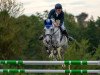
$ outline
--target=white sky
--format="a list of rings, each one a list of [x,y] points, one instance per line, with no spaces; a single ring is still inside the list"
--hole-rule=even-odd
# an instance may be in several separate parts
[[[25,7],[24,14],[28,15],[35,14],[37,12],[41,12],[41,13],[45,10],[49,10],[50,11],[53,7],[54,9],[55,4],[57,3],[61,3],[63,7],[63,10],[68,11],[66,12],[71,13],[76,16],[77,15],[81,13],[82,12],[87,12],[89,14],[89,18],[92,14],[96,20],[97,16],[100,16],[100,0],[16,0],[19,2],[23,3],[24,9]]]

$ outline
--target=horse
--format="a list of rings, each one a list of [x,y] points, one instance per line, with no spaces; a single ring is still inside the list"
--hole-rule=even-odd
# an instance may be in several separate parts
[[[64,58],[65,49],[67,49],[68,45],[68,41],[67,37],[63,35],[59,27],[60,23],[60,21],[59,20],[55,21],[50,19],[46,19],[44,22],[45,26],[44,27],[44,36],[45,36],[43,40],[43,42],[45,46],[46,50],[49,55],[49,58],[52,58],[54,60],[63,60]],[[54,22],[58,24],[56,25],[55,27]]]

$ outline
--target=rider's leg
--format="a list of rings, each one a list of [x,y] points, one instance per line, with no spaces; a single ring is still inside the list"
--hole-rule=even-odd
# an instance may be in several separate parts
[[[61,30],[64,35],[68,38],[68,34],[66,29],[64,25],[64,22],[61,26]]]

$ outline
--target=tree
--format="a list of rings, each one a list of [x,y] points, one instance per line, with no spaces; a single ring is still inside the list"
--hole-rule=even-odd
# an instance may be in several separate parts
[[[20,2],[19,4],[14,1],[16,0],[0,0],[0,50],[1,54],[0,55],[1,55],[0,59],[9,59],[14,57],[15,56],[16,56],[17,50],[16,52],[17,47],[16,49],[17,45],[18,44],[14,42],[14,41],[16,37],[17,32],[18,34],[19,28],[16,23],[16,19],[14,17],[18,16],[20,12],[21,6]],[[12,55],[13,57],[11,57]]]
[[[88,14],[83,12],[79,15],[77,16],[76,17],[78,22],[81,27],[84,28],[86,25],[85,20],[88,16]]]
[[[96,26],[99,27],[100,27],[100,18],[99,16],[96,22]]]
[[[15,17],[21,14],[23,10],[22,6],[23,8],[22,3],[18,3],[14,0],[0,0],[0,12],[6,11],[11,15],[9,16],[14,16]]]

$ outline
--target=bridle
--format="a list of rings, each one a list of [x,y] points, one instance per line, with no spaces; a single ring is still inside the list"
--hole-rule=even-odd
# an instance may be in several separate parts
[[[53,35],[60,29],[59,27],[56,31],[51,34],[46,34],[45,37],[48,36],[50,37],[50,42],[49,44],[46,40],[46,43],[53,46],[53,42],[52,39]]]

